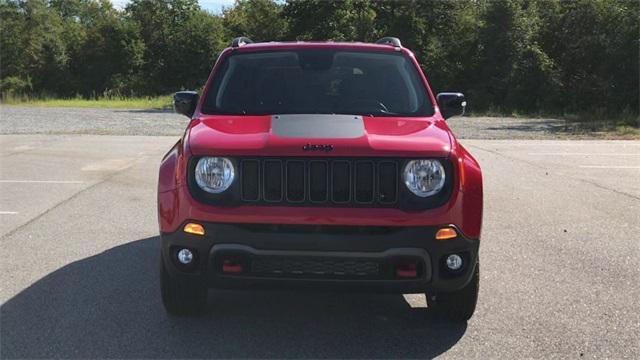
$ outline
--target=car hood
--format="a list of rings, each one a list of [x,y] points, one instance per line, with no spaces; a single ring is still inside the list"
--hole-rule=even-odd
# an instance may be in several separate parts
[[[195,155],[240,155],[263,156],[411,156],[447,157],[451,148],[451,138],[449,129],[444,121],[432,118],[382,117],[320,114],[296,115],[250,116],[227,116],[221,115],[196,117],[191,123],[188,130],[188,140],[190,151]]]

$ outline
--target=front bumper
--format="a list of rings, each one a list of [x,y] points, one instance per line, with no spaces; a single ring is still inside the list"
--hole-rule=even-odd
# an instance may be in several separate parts
[[[224,288],[286,288],[293,287],[330,288],[387,292],[416,293],[428,291],[452,291],[462,288],[469,282],[478,259],[479,240],[467,239],[460,234],[457,238],[441,241],[435,240],[435,234],[440,227],[405,227],[245,224],[202,223],[205,229],[205,236],[187,234],[180,231],[161,234],[163,259],[166,269],[172,277],[183,278],[187,281],[202,281],[211,287]],[[446,256],[453,253],[460,254],[464,261],[463,268],[456,272],[449,272],[443,263]],[[176,252],[185,247],[195,253],[194,263],[185,267],[176,261]],[[399,277],[397,271],[399,266],[406,263],[416,264],[415,277]],[[228,273],[223,270],[225,260],[233,261],[234,266],[241,265],[243,271],[239,273]]]

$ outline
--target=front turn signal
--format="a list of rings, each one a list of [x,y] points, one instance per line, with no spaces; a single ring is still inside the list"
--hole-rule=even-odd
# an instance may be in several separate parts
[[[184,226],[183,230],[186,234],[187,233],[198,235],[204,235],[205,231],[202,225],[194,223],[188,223]]]
[[[449,227],[445,228],[439,229],[435,236],[436,240],[447,240],[452,239],[458,236],[458,235],[455,229]]]

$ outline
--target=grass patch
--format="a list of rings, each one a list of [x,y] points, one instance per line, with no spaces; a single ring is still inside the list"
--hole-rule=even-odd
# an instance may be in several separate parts
[[[615,134],[621,136],[628,136],[636,138],[640,138],[640,128],[636,127],[628,126],[617,126],[615,130]]]
[[[5,105],[31,106],[46,107],[64,107],[87,108],[133,109],[148,109],[167,110],[172,108],[172,99],[170,95],[165,96],[151,97],[137,97],[133,98],[123,97],[104,97],[95,99],[73,98],[65,99],[43,98],[14,97],[8,96],[1,97],[0,104]]]

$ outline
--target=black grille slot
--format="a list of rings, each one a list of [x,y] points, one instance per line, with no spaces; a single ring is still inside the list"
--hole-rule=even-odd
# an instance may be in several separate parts
[[[371,206],[392,207],[399,205],[400,193],[399,189],[401,160],[391,159],[310,158],[240,158],[240,201],[267,204],[285,204],[307,206],[330,206],[363,207]]]
[[[339,203],[346,203],[350,201],[351,193],[351,169],[349,161],[334,161],[332,164],[332,201]]]
[[[241,162],[242,182],[242,192],[241,196],[244,201],[259,201],[259,183],[260,175],[259,177],[260,162],[256,160],[244,160]]]
[[[372,203],[374,199],[374,178],[375,180],[374,167],[373,162],[369,161],[358,161],[356,164],[356,176],[355,187],[355,198],[356,202],[363,203]]]
[[[282,161],[278,160],[266,160],[264,163],[264,176],[263,180],[264,188],[264,200],[270,202],[279,202],[283,200],[283,190]]]
[[[287,200],[291,202],[303,202],[305,199],[305,180],[306,174],[305,169],[305,165],[304,161],[298,161],[292,160],[286,162],[287,170],[286,177],[287,185],[286,192]]]
[[[310,161],[309,180],[309,197],[310,201],[315,202],[326,202],[328,199],[328,175],[327,162],[323,161]]]
[[[397,163],[384,161],[378,164],[378,201],[383,204],[396,202],[395,201],[397,197],[398,181],[398,170]]]

